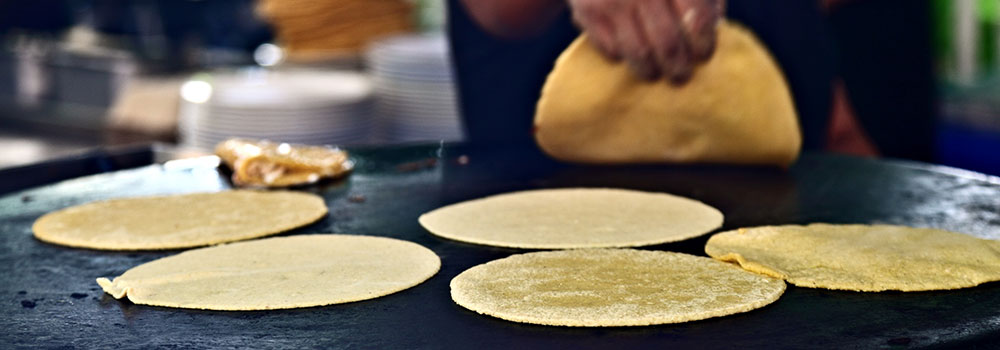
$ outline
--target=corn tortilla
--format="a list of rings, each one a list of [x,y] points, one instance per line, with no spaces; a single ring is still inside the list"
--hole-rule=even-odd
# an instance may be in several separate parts
[[[119,299],[125,297],[136,304],[195,309],[224,310],[263,310],[311,307],[371,299],[404,290],[419,284],[433,276],[440,269],[440,259],[430,250],[414,243],[381,237],[323,234],[271,238],[192,250],[140,265],[111,280],[100,278],[96,281],[106,292]]]
[[[707,233],[721,226],[724,217],[718,210],[695,200],[668,194],[618,189],[588,188],[572,188],[513,192],[459,203],[440,208],[420,216],[419,221],[429,232],[442,237],[470,243],[515,248],[548,249],[632,247],[679,241]]]
[[[214,151],[233,172],[232,179],[233,183],[239,186],[256,187],[287,187],[314,183],[322,179],[344,176],[354,168],[347,152],[337,148],[325,146],[314,146],[297,144],[277,143],[265,140],[255,140],[232,138],[219,143]]]
[[[983,283],[1000,280],[1000,241],[980,239],[968,235],[936,229],[886,225],[851,225],[811,224],[806,226],[792,225],[758,227],[725,232],[714,235],[708,240],[705,250],[708,255],[720,260],[735,263],[747,270],[783,279],[794,285],[803,287],[872,292],[892,290],[901,291],[945,290],[972,287]]]
[[[765,306],[777,300],[785,289],[785,283],[778,279],[744,271],[736,267],[707,258],[671,252],[624,249],[582,249],[530,253],[515,255],[476,266],[456,276],[451,282],[451,296],[457,304],[479,313],[515,322],[560,326],[592,327],[615,326],[636,326],[684,322],[745,312]]]
[[[729,22],[723,22],[718,28],[717,50],[710,60],[695,70],[692,80],[682,85],[671,84],[664,80],[644,81],[631,72],[626,62],[613,62],[600,53],[582,36],[572,43],[558,59],[543,88],[537,106],[534,124],[536,142],[548,154],[563,161],[606,164],[633,163],[723,163],[788,165],[798,157],[801,143],[798,120],[790,91],[780,69],[766,49],[749,30]]]
[[[150,250],[187,248],[255,238],[273,234],[309,224],[327,215],[327,208],[322,198],[313,194],[283,191],[268,192],[246,191],[226,191],[219,192],[117,199],[89,203],[64,209],[44,215],[33,224],[35,238],[51,243],[74,247],[110,250]]]

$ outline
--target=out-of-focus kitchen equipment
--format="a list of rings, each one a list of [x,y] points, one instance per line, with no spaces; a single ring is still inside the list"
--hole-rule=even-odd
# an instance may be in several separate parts
[[[267,19],[273,26],[277,40],[288,52],[289,59],[295,61],[313,61],[342,58],[346,56],[357,56],[365,46],[373,40],[385,36],[413,30],[414,24],[414,8],[412,1],[402,0],[260,0],[257,6],[257,12]]]
[[[368,79],[362,74],[347,71],[291,70],[274,71],[253,68],[227,72],[223,71],[200,76],[182,84],[178,131],[182,145],[211,150],[217,143],[232,137],[241,137],[295,143],[320,145],[327,144],[357,144],[370,142],[374,125],[372,114],[372,88]]]
[[[964,83],[944,82],[941,87],[942,104],[937,137],[937,158],[940,163],[1000,175],[1000,138],[1000,72],[992,76],[978,79],[973,83]]]
[[[49,88],[50,82],[48,75],[48,70],[45,64],[48,54],[54,45],[47,40],[31,39],[21,36],[14,39],[12,44],[0,49],[0,99],[12,101],[25,106],[35,106],[45,98]]]
[[[1000,175],[1000,153],[996,152],[1000,145],[1000,1],[994,0],[934,0],[936,58],[939,78],[940,116],[937,127],[936,161],[943,164]]]
[[[383,140],[387,142],[403,142],[437,140],[459,141],[464,138],[458,112],[454,79],[447,40],[442,34],[422,34],[397,36],[376,42],[368,51],[365,58],[367,67],[372,77],[377,98],[376,107],[380,122]]]

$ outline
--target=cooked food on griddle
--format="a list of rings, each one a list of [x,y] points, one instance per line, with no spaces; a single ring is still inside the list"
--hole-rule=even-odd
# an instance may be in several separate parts
[[[36,237],[43,241],[66,246],[108,250],[151,250],[188,248],[261,237],[285,231],[312,223],[326,215],[327,209],[323,198],[312,194],[286,191],[260,191],[238,190],[232,191],[115,199],[84,204],[49,213],[36,220],[32,228]]]
[[[353,170],[353,164],[350,160],[346,151],[334,147],[303,145],[273,142],[265,140],[252,140],[235,138],[219,143],[214,151],[232,171],[232,182],[239,186],[264,187],[284,187],[314,183],[322,179],[343,176]]]
[[[545,249],[631,247],[679,241],[705,234],[721,226],[723,219],[722,213],[712,207],[695,200],[668,194],[619,189],[597,188],[569,188],[525,191],[502,194],[446,206],[420,216],[419,221],[428,231],[439,236],[464,242],[487,245],[520,248]]]
[[[744,271],[734,266],[707,258],[679,253],[625,249],[580,249],[520,254],[478,265],[458,275],[451,281],[451,296],[456,303],[479,313],[517,322],[561,326],[635,326],[685,322],[740,313],[763,307],[777,300],[785,290],[785,283],[779,279]]]
[[[139,265],[112,280],[101,278],[97,281],[106,292],[119,299],[126,297],[136,304],[195,309],[224,310],[270,310],[319,306],[377,298],[416,286],[434,275],[440,269],[440,260],[435,253],[415,243],[382,237],[329,234],[316,234],[271,238],[192,250]]]
[[[813,224],[805,226],[793,225],[755,227],[719,233],[709,239],[705,248],[706,253],[719,260],[735,263],[747,270],[783,279],[796,286],[818,288],[874,292],[891,290],[904,291],[921,291],[966,288],[993,281],[1000,281],[1000,241],[981,239],[969,235],[936,229],[886,225],[848,225]]]

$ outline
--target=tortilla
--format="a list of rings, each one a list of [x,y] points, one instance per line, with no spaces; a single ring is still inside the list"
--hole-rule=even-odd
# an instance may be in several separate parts
[[[111,281],[106,278],[96,279],[99,285],[115,298],[127,298],[136,304],[195,309],[226,310],[269,310],[319,306],[377,298],[416,286],[434,275],[440,269],[440,259],[430,250],[414,243],[381,237],[323,234],[271,238],[192,250],[146,263],[133,268]]]
[[[288,192],[224,191],[220,192],[117,199],[89,203],[64,209],[44,215],[33,224],[34,237],[46,242],[73,247],[110,250],[153,250],[195,247],[267,236],[309,224],[323,217],[328,212],[322,197],[306,193]]]
[[[797,115],[789,89],[779,68],[766,49],[750,31],[729,22],[723,22],[718,28],[717,50],[710,60],[695,70],[692,80],[683,85],[674,85],[664,80],[645,81],[635,77],[625,62],[613,62],[603,56],[581,35],[558,59],[544,86],[537,106],[534,124],[536,141],[543,150],[553,157],[565,161],[589,163],[723,163],[788,165],[797,158],[801,144]]]
[[[707,233],[721,226],[724,217],[718,210],[695,200],[668,194],[618,189],[584,188],[570,188],[514,192],[468,201],[443,207],[420,216],[419,221],[428,231],[439,236],[469,243],[516,248],[549,249],[627,247],[650,245],[683,240]]]
[[[457,304],[476,312],[515,322],[560,326],[596,327],[603,326],[635,326],[684,322],[745,312],[762,307],[776,301],[785,289],[785,283],[778,279],[743,271],[736,267],[707,258],[678,253],[624,249],[585,249],[541,252],[515,255],[476,266],[456,276],[451,282],[451,296]]]
[[[965,288],[1000,279],[1000,241],[979,239],[968,235],[935,229],[885,225],[847,225],[811,224],[807,226],[790,225],[758,227],[720,233],[710,237],[705,248],[707,254],[719,260],[735,263],[747,270],[783,279],[794,285],[804,287],[873,292],[892,290],[903,291],[921,291]]]
[[[352,170],[354,165],[347,152],[334,147],[279,143],[263,140],[253,140],[237,138],[231,138],[219,143],[215,149],[216,153],[233,172],[231,179],[237,186],[256,187],[287,187],[314,183],[324,179],[344,176]]]

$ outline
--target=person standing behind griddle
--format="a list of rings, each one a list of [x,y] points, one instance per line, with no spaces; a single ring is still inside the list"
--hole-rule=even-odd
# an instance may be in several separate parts
[[[838,79],[838,52],[832,34],[844,31],[831,27],[825,9],[837,2],[858,3],[868,1],[734,0],[448,0],[449,21],[448,30],[452,45],[462,113],[469,142],[485,146],[536,149],[531,133],[534,112],[541,88],[557,57],[582,30],[588,32],[593,44],[610,58],[627,62],[635,74],[646,79],[661,79],[680,85],[692,77],[692,68],[710,58],[714,48],[715,24],[721,17],[730,18],[748,27],[761,39],[781,67],[791,90],[800,121],[805,149],[824,149],[871,155],[879,154],[923,160],[930,158],[931,88],[929,79],[916,79],[920,83],[894,87],[892,94],[905,96],[904,101],[918,112],[889,118],[881,115],[869,115],[860,125],[875,125],[880,134],[865,133],[853,117],[844,90]],[[900,101],[879,98],[887,92],[867,90],[862,86],[859,91],[882,106],[864,108],[880,111]],[[870,66],[859,74],[872,74],[885,71],[898,75],[910,74],[892,72],[893,67]],[[896,134],[881,125],[898,125],[905,118],[908,135]],[[896,1],[872,1],[880,3],[892,2],[897,10],[920,6]],[[919,72],[919,77],[929,76],[929,72]],[[922,57],[915,57],[918,67]]]

